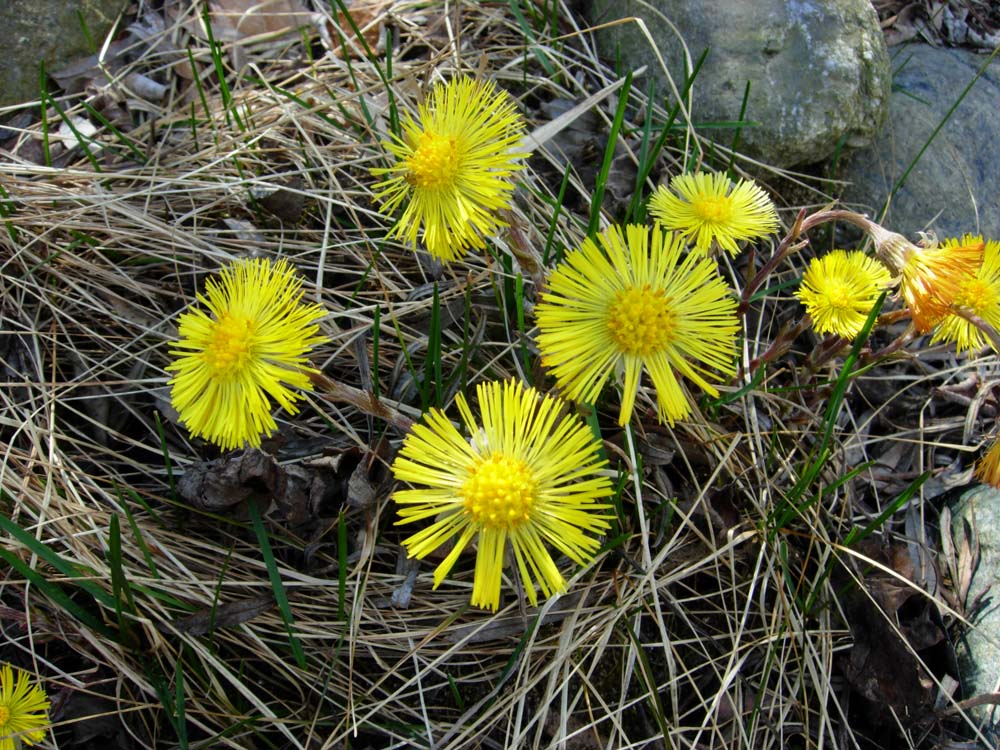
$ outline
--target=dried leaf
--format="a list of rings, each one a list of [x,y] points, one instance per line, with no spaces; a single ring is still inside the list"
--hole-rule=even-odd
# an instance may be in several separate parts
[[[232,512],[251,497],[263,495],[271,497],[284,494],[286,481],[285,473],[273,456],[256,449],[250,449],[238,454],[231,454],[207,463],[198,464],[189,468],[178,482],[177,489],[182,498],[195,507],[213,513]]]
[[[209,0],[209,15],[213,35],[216,41],[239,41],[261,36],[272,36],[293,32],[310,22],[310,13],[300,0]],[[188,25],[189,30],[197,37],[203,39],[207,37],[199,17],[195,22]]]
[[[336,19],[327,18],[319,27],[321,39],[330,54],[336,57],[343,57],[345,47],[355,56],[359,57],[363,54],[364,46],[358,43],[351,21],[358,30],[370,50],[378,52],[384,26],[385,11],[390,4],[388,0],[358,0],[348,9],[350,21],[342,11],[337,13]]]
[[[189,616],[171,621],[169,629],[160,625],[159,630],[166,633],[174,631],[198,636],[223,628],[231,628],[248,621],[273,608],[275,601],[270,595],[221,604],[214,608],[200,610]]]

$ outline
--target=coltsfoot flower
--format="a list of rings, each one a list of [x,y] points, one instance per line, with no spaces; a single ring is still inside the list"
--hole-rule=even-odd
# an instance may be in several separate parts
[[[868,230],[876,246],[876,255],[900,276],[900,292],[909,309],[914,326],[919,333],[927,333],[948,314],[957,297],[962,284],[975,276],[981,264],[984,246],[981,241],[966,245],[941,245],[933,241],[925,247],[914,245],[901,235],[886,230],[872,223]]]
[[[974,472],[976,479],[983,483],[988,484],[995,488],[1000,489],[1000,439],[994,441],[986,453],[977,464]]]
[[[393,497],[400,507],[398,525],[434,518],[434,522],[402,542],[411,556],[420,559],[457,536],[454,546],[434,572],[435,589],[448,574],[463,550],[475,539],[477,552],[471,604],[494,610],[498,609],[505,553],[509,546],[530,603],[536,605],[535,578],[546,598],[565,589],[566,581],[546,547],[546,542],[578,564],[588,563],[600,545],[595,536],[609,529],[601,500],[612,494],[610,478],[595,474],[607,464],[598,455],[599,445],[581,419],[573,414],[560,417],[566,403],[513,381],[484,383],[476,386],[482,423],[478,424],[462,394],[455,401],[470,438],[463,437],[441,410],[432,408],[407,436],[392,468],[396,479],[427,487],[397,491]]]
[[[16,750],[22,744],[33,745],[44,740],[49,720],[48,712],[50,703],[43,688],[33,683],[28,673],[21,670],[15,670],[8,664],[4,664],[0,670],[0,750]]]
[[[805,306],[815,330],[822,334],[832,333],[848,338],[855,338],[863,327],[880,293],[891,284],[891,275],[883,264],[859,251],[834,250],[811,260],[796,295]]]
[[[735,256],[740,250],[738,242],[763,237],[773,233],[779,226],[777,212],[772,202],[763,190],[751,180],[740,180],[734,184],[725,173],[699,173],[680,174],[671,179],[669,186],[661,185],[651,196],[648,206],[650,212],[667,230],[676,230],[689,240],[694,237],[696,252],[703,254],[708,253],[714,240],[721,248]]]
[[[511,177],[521,166],[520,159],[528,154],[516,151],[525,129],[524,120],[516,110],[514,100],[491,81],[478,81],[463,77],[435,85],[426,102],[420,105],[417,121],[406,115],[402,124],[403,135],[383,144],[397,159],[392,167],[371,169],[372,174],[387,178],[375,185],[375,196],[386,213],[392,214],[401,203],[407,203],[391,234],[415,246],[421,233],[424,245],[430,254],[446,262],[462,257],[470,247],[480,249],[485,246],[483,238],[505,224],[498,215],[499,210],[509,207],[514,186]]]
[[[678,380],[679,373],[713,396],[719,393],[708,381],[714,370],[726,375],[735,375],[736,338],[740,328],[735,302],[714,261],[691,253],[681,257],[686,247],[683,237],[656,227],[629,225],[624,228],[613,226],[598,236],[599,245],[589,238],[549,275],[548,288],[534,310],[540,332],[537,339],[543,360],[569,398],[580,401],[594,401],[610,377],[624,377],[618,424],[624,425],[630,419],[642,370],[647,371],[656,389],[659,418],[672,424],[688,415],[691,407]]]
[[[209,440],[227,451],[245,444],[259,447],[262,435],[270,434],[276,427],[269,397],[292,414],[297,412],[295,401],[302,397],[291,389],[311,389],[307,352],[323,340],[316,322],[326,314],[320,305],[302,303],[301,280],[285,259],[273,264],[268,259],[240,260],[220,270],[220,280],[210,279],[206,285],[206,296],[198,295],[198,299],[207,310],[193,308],[179,315],[179,340],[170,345],[175,361],[165,369],[175,374],[170,381],[172,404],[191,433]]]
[[[992,241],[984,242],[983,237],[966,234],[960,239],[949,239],[942,242],[942,248],[984,246],[982,262],[978,270],[973,276],[965,277],[959,285],[952,306],[966,309],[994,328],[1000,330],[1000,242]],[[994,341],[980,328],[962,316],[953,312],[944,316],[932,336],[931,342],[943,341],[955,343],[957,351],[971,354],[987,345],[998,351]]]

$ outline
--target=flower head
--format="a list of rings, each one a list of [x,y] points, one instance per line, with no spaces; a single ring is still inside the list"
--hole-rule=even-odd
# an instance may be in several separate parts
[[[290,388],[311,389],[306,353],[325,338],[318,334],[317,320],[326,314],[320,305],[302,303],[301,280],[285,259],[273,264],[267,259],[238,261],[220,271],[221,281],[208,280],[205,295],[197,298],[208,310],[192,309],[179,315],[179,340],[170,345],[175,361],[165,369],[175,374],[171,380],[171,402],[190,431],[228,450],[247,444],[258,447],[262,436],[275,430],[269,396],[293,415],[297,410],[294,402],[301,397]]]
[[[667,229],[679,231],[686,238],[695,238],[695,249],[702,254],[708,253],[713,241],[734,256],[740,251],[737,242],[767,236],[779,227],[777,212],[772,202],[760,187],[751,180],[740,180],[734,185],[725,173],[690,173],[678,175],[671,179],[669,187],[661,185],[650,198],[648,207],[651,214]]]
[[[536,605],[535,578],[545,597],[565,589],[565,580],[543,543],[547,543],[580,565],[590,560],[600,544],[594,537],[610,527],[599,511],[609,507],[598,501],[612,494],[610,479],[594,474],[605,466],[591,432],[577,416],[558,417],[565,403],[512,381],[480,384],[477,389],[482,425],[478,425],[461,393],[456,400],[459,412],[471,439],[465,439],[439,409],[431,409],[407,436],[392,469],[398,480],[428,485],[423,489],[397,490],[393,499],[400,505],[398,525],[434,517],[433,523],[402,542],[411,556],[420,559],[457,535],[455,545],[435,570],[434,584],[437,588],[464,549],[474,538],[478,547],[471,604],[496,610],[499,604],[502,568],[508,543],[530,602]]]
[[[964,245],[940,245],[934,242],[925,247],[914,245],[901,235],[885,230],[877,224],[869,226],[869,233],[875,243],[877,256],[900,276],[900,291],[909,309],[914,326],[919,333],[927,333],[948,314],[958,295],[960,288],[965,281],[975,276],[982,262],[983,243],[979,241]]]
[[[804,305],[812,319],[815,330],[823,334],[832,333],[849,338],[855,338],[863,327],[881,291],[891,284],[891,275],[884,265],[858,251],[834,250],[820,257],[811,260],[796,294]]]
[[[42,741],[45,736],[45,728],[49,722],[48,711],[50,704],[44,689],[37,685],[32,684],[30,676],[22,670],[15,670],[8,664],[4,664],[0,670],[0,750],[15,750],[22,742],[31,745]]]
[[[995,329],[1000,329],[1000,242],[992,241],[984,242],[982,237],[966,234],[962,238],[945,240],[941,246],[945,248],[984,246],[982,264],[974,275],[962,277],[951,306],[970,311]],[[955,342],[958,352],[967,351],[970,355],[988,344],[996,350],[993,340],[978,327],[961,315],[951,312],[942,319],[932,337],[932,342],[942,341]]]
[[[573,400],[593,401],[611,375],[625,377],[618,424],[624,425],[631,416],[642,370],[646,369],[657,391],[658,416],[672,424],[691,410],[677,377],[680,373],[714,396],[719,393],[708,381],[712,368],[727,374],[735,374],[736,336],[740,328],[735,303],[713,260],[690,254],[681,258],[686,243],[680,235],[631,224],[624,229],[615,225],[598,236],[599,245],[589,238],[549,275],[548,288],[535,308],[542,361]]]
[[[374,187],[384,212],[391,213],[404,201],[407,205],[392,232],[414,246],[422,229],[424,245],[430,254],[444,261],[450,261],[462,256],[470,248],[484,248],[483,237],[504,224],[498,216],[498,210],[509,207],[514,187],[510,179],[513,172],[521,168],[519,159],[527,154],[515,151],[524,131],[524,123],[509,95],[490,81],[456,78],[447,83],[436,85],[425,103],[420,106],[418,120],[406,115],[402,124],[403,135],[383,144],[398,160],[392,167],[372,169],[373,175],[386,177]]]
[[[995,440],[987,452],[980,460],[977,464],[974,472],[976,479],[983,483],[988,484],[995,488],[1000,489],[1000,440]]]

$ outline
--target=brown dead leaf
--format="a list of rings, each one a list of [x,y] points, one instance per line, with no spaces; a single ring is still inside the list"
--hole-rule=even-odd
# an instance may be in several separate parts
[[[285,493],[287,481],[285,473],[273,456],[256,449],[250,449],[238,454],[230,454],[209,462],[195,465],[189,468],[178,482],[177,489],[182,498],[196,508],[213,513],[233,513],[252,496],[271,497]]]
[[[223,628],[231,628],[248,621],[271,609],[275,603],[272,596],[257,597],[225,603],[210,609],[203,609],[189,616],[171,621],[169,628],[158,625],[159,631],[167,633],[175,631],[198,636]]]
[[[887,47],[897,45],[913,39],[925,29],[924,12],[923,3],[913,2],[905,6],[895,15],[883,22],[884,36]]]
[[[319,28],[322,40],[329,53],[336,57],[343,57],[345,47],[356,57],[362,56],[364,45],[357,43],[358,37],[354,30],[354,26],[358,29],[368,48],[374,52],[378,49],[385,23],[385,12],[390,4],[390,0],[357,0],[348,8],[349,18],[339,10],[335,19],[326,18]]]
[[[863,578],[863,589],[849,583],[846,576],[841,586],[846,592],[840,600],[855,642],[840,664],[847,682],[867,701],[874,722],[890,721],[894,716],[910,722],[925,718],[933,705],[934,681],[921,662],[928,663],[925,650],[948,645],[928,601],[917,587],[909,585],[899,577],[912,581],[916,574],[912,557],[904,543],[882,548],[876,539],[859,544],[859,551],[897,574],[873,565],[859,571]]]
[[[241,41],[264,36],[271,37],[293,32],[310,23],[311,15],[301,0],[209,0],[208,7],[212,33],[216,41]],[[207,40],[207,36],[200,16],[188,19],[187,28],[198,39]]]

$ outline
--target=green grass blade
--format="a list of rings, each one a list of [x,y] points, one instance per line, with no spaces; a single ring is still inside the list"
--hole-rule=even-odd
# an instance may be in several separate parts
[[[110,610],[114,610],[115,602],[111,595],[72,564],[65,560],[47,545],[22,528],[5,515],[0,512],[0,530],[8,535],[41,559],[72,581],[74,585],[84,590],[101,605]]]
[[[152,576],[157,579],[161,578],[154,560],[131,511],[128,506],[117,483],[113,483],[113,488],[119,504],[125,514],[133,535],[146,563],[147,568]]]
[[[83,625],[93,631],[114,642],[118,641],[118,634],[99,620],[90,612],[76,602],[57,584],[51,582],[38,571],[33,569],[16,555],[3,547],[0,547],[0,556],[11,568],[17,572],[46,598],[54,604],[61,610],[67,613]]]
[[[125,616],[126,612],[134,616],[137,614],[133,595],[123,568],[123,560],[121,544],[120,525],[118,514],[113,512],[109,523],[108,540],[108,547],[106,555],[110,573],[115,612],[119,635],[118,642],[121,646],[131,649],[138,645],[132,621]]]
[[[338,569],[338,619],[343,622],[348,622],[348,617],[345,604],[346,600],[346,585],[348,565],[348,554],[347,527],[345,514],[342,510],[338,517],[337,533]]]
[[[618,138],[623,122],[629,94],[631,89],[632,73],[628,72],[620,91],[617,108],[613,119],[601,167],[596,179],[595,189],[592,195],[590,216],[587,233],[589,237],[596,234],[599,226],[601,209],[609,171],[614,155]]]
[[[302,669],[306,669],[306,662],[300,641],[294,631],[294,620],[286,593],[270,543],[267,532],[263,524],[257,504],[252,498],[248,504],[250,517],[261,551],[278,608],[287,631],[290,647],[297,664]]]

